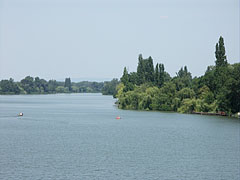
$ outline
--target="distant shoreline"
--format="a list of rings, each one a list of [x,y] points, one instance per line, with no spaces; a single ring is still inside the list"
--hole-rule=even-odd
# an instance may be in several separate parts
[[[115,89],[117,84],[119,83],[118,79],[113,79],[110,81],[98,82],[92,81],[94,82],[87,81],[75,82],[71,82],[71,78],[66,78],[65,81],[61,81],[51,80],[48,81],[44,79],[40,79],[39,77],[35,77],[27,76],[19,82],[15,82],[11,77],[9,80],[1,80],[0,83],[0,95],[8,95],[29,94],[46,94],[67,93],[102,93],[105,95],[112,95],[117,94],[116,93]]]

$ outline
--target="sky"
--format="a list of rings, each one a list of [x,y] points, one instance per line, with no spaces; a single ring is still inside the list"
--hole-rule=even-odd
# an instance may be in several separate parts
[[[215,46],[220,36],[224,38],[228,63],[240,63],[239,11],[239,0],[0,0],[0,79],[7,79],[12,78],[18,81],[29,75],[35,77],[62,80],[68,76],[75,80],[84,80],[97,81],[108,80],[121,77],[125,65],[130,72],[136,71],[138,60],[138,55],[142,54],[144,58],[151,56],[155,64],[163,63],[167,72],[172,76],[182,67],[186,65],[194,77],[203,75],[208,65],[215,65]]]

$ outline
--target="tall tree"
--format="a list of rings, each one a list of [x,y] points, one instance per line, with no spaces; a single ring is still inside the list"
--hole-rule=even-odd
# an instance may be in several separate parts
[[[164,83],[165,79],[165,78],[164,75],[165,77],[164,68],[164,64],[159,64],[159,86],[162,87]]]
[[[224,40],[222,36],[221,35],[218,42],[216,45],[216,49],[215,53],[216,61],[215,60],[216,65],[216,69],[214,73],[214,78],[213,80],[215,84],[216,88],[215,94],[220,97],[225,97],[221,94],[223,94],[223,92],[227,92],[226,88],[225,88],[227,80],[229,79],[229,70],[227,66],[228,65],[225,53],[226,53],[225,51]],[[225,98],[221,98],[219,99],[223,99]]]
[[[143,58],[141,53],[138,58],[138,62],[137,71],[138,81],[137,82],[139,86],[141,84],[145,81],[144,76],[144,71]]]
[[[67,87],[69,90],[70,92],[72,90],[71,79],[70,78],[66,78],[65,80],[64,87]]]
[[[145,80],[148,82],[154,82],[154,71],[153,60],[151,56],[149,58],[145,60],[145,66],[144,68],[145,72],[144,70],[145,74]]]
[[[56,89],[58,85],[56,80],[49,80],[47,84],[47,92],[50,93],[56,93]]]
[[[138,63],[137,71],[138,81],[138,85],[148,82],[154,82],[154,71],[153,60],[151,56],[149,58],[145,59],[143,59],[141,54],[140,53],[138,60],[139,60]]]
[[[159,64],[157,63],[155,68],[154,79],[156,85],[158,86],[159,82]]]
[[[126,67],[124,67],[124,70],[123,75],[120,80],[121,80],[121,81],[124,85],[125,86],[123,90],[125,92],[130,91],[134,89],[134,87],[133,83],[129,81],[129,75]]]
[[[216,49],[215,53],[216,61],[215,60],[216,66],[217,68],[222,66],[226,66],[227,64],[227,59],[225,53],[225,51],[224,40],[222,36],[221,35],[217,44],[216,42]]]
[[[165,81],[165,76],[164,65],[160,63],[159,65],[157,62],[155,69],[154,77],[155,83],[158,87],[162,87]]]
[[[129,77],[128,72],[126,67],[124,67],[123,75],[122,75],[121,79],[120,79],[123,84],[125,85],[129,82],[129,78],[128,75]]]

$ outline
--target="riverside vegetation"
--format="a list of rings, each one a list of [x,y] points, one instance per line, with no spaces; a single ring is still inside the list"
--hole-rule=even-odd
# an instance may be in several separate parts
[[[27,76],[19,82],[13,82],[15,81],[11,78],[8,80],[1,80],[0,83],[0,94],[4,95],[7,94],[11,95],[12,94],[44,94],[65,93],[98,93],[102,92],[105,96],[106,95],[112,94],[110,95],[116,94],[116,86],[119,82],[116,78],[111,81],[99,82],[90,82],[86,81],[78,82],[71,82],[71,78],[67,78],[66,77],[65,82],[60,82],[55,80],[51,80],[47,81],[45,79],[41,79],[38,77],[32,78],[34,77],[28,76]]]
[[[90,82],[86,81],[75,83],[77,82],[71,82],[71,78],[66,78],[64,82],[59,82],[55,80],[51,80],[47,81],[38,77],[35,78],[28,76],[19,82],[16,82],[12,79],[0,81],[0,94],[41,94],[64,93],[97,93],[101,92],[104,95],[112,95],[118,98],[117,104],[119,108],[123,109],[142,110],[169,111],[175,111],[183,113],[202,112],[213,112],[211,113],[223,112],[229,115],[240,112],[240,63],[228,64],[225,52],[224,40],[221,36],[216,46],[215,54],[216,60],[214,66],[209,66],[203,76],[193,78],[186,66],[182,67],[176,74],[176,76],[172,77],[165,71],[164,64],[156,64],[155,69],[154,67],[152,58],[143,59],[142,55],[139,55],[138,60],[137,72],[131,72],[129,73],[125,66],[120,82],[116,79],[104,82]]]
[[[143,59],[142,55],[139,55],[138,60],[137,72],[133,72],[129,73],[125,67],[121,78],[121,82],[117,87],[118,106],[122,109],[143,110],[168,111],[175,111],[183,113],[202,112],[213,112],[211,113],[223,112],[229,115],[236,113],[240,111],[240,63],[230,64],[227,61],[225,53],[224,39],[221,37],[216,45],[215,56],[216,57],[215,66],[208,66],[208,67],[204,75],[200,77],[192,77],[186,65],[177,72],[175,77],[172,77],[166,72],[163,64],[156,64],[155,69],[154,67],[152,58]]]

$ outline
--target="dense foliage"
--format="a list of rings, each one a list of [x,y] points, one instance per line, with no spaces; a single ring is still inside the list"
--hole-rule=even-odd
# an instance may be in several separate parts
[[[28,76],[27,76],[19,82],[14,82],[14,80],[10,78],[9,80],[1,80],[0,83],[0,94],[42,94],[63,93],[99,93],[103,91],[103,94],[109,94],[113,95],[116,94],[116,85],[119,83],[117,79],[113,79],[112,81],[100,82],[91,82],[87,81],[77,82],[71,82],[71,78],[67,78],[66,77],[65,82],[60,82],[55,80],[51,80],[47,81],[38,77],[32,78],[34,77]]]
[[[125,67],[121,78],[121,82],[117,87],[117,95],[119,108],[125,109],[146,110],[171,111],[176,111],[184,113],[199,112],[224,112],[227,114],[235,113],[240,111],[240,63],[232,64],[228,64],[225,52],[224,40],[221,36],[216,46],[215,56],[216,56],[215,66],[209,66],[203,76],[193,78],[186,65],[177,72],[175,77],[172,77],[166,72],[163,64],[157,64],[154,69],[152,56],[144,60],[140,54],[138,60],[137,72],[128,73],[127,69]]]
[[[102,94],[105,95],[113,95],[114,99],[116,96],[117,92],[116,88],[117,86],[120,82],[119,83],[118,79],[113,79],[110,81],[106,81],[105,80],[104,85],[102,89]]]

